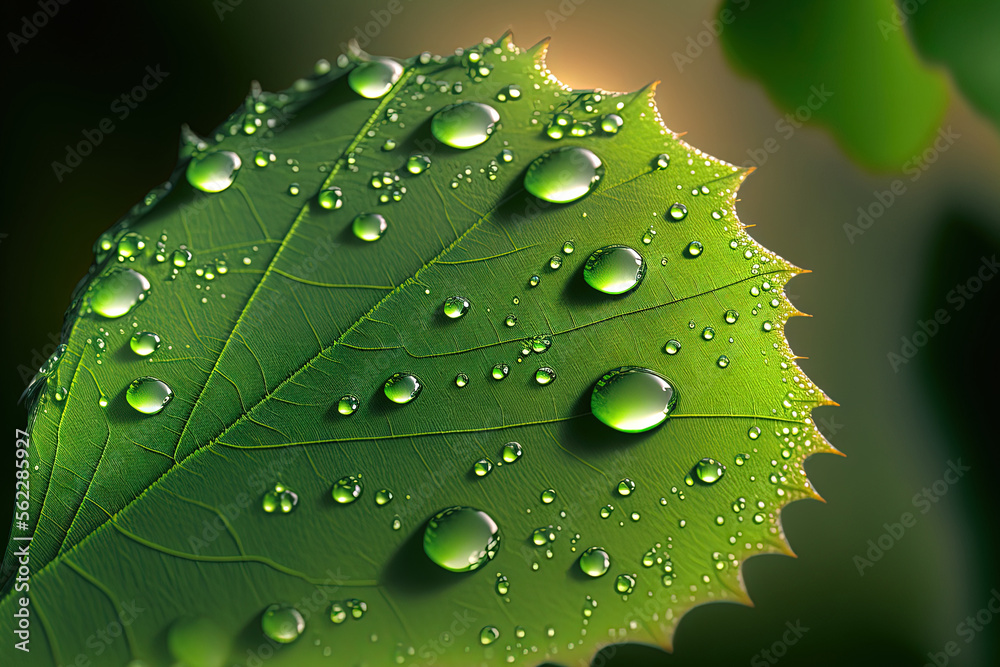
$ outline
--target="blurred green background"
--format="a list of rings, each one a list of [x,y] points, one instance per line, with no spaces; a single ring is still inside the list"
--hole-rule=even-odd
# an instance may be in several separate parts
[[[755,608],[718,603],[699,607],[680,623],[673,655],[652,647],[617,646],[598,656],[594,665],[906,665],[943,664],[946,643],[957,642],[951,665],[1000,665],[1000,617],[969,634],[957,626],[984,607],[1000,584],[996,425],[994,420],[1000,280],[971,282],[1000,248],[1000,3],[971,0],[842,1],[686,0],[514,0],[487,3],[452,0],[395,0],[403,10],[382,26],[389,0],[266,2],[262,0],[178,0],[168,3],[66,3],[33,34],[21,20],[41,10],[37,1],[5,5],[2,186],[4,210],[0,251],[5,303],[6,363],[0,365],[1,409],[8,432],[26,423],[17,399],[31,374],[54,347],[71,291],[90,265],[92,242],[174,167],[180,123],[206,134],[242,101],[252,78],[271,90],[287,87],[319,58],[335,59],[352,36],[374,53],[405,58],[425,50],[443,54],[511,29],[522,47],[551,35],[548,65],[559,78],[573,87],[630,90],[659,79],[658,104],[665,123],[693,145],[730,162],[759,167],[743,186],[738,213],[760,243],[813,272],[791,282],[790,299],[813,318],[792,320],[787,335],[806,372],[842,406],[817,410],[818,425],[847,457],[820,456],[806,466],[825,503],[800,502],[783,511],[784,528],[798,559],[773,556],[751,559],[743,571]],[[116,129],[59,181],[51,165],[108,116]],[[141,83],[148,65],[169,74],[123,117],[114,100]],[[857,562],[879,538],[893,545],[859,575]],[[905,511],[917,517],[898,539],[885,536]],[[929,337],[920,326],[941,308],[949,318]],[[912,358],[893,367],[888,354],[902,354],[903,337],[916,344]],[[809,629],[794,644],[779,646],[788,623]],[[942,482],[951,461],[970,468],[953,485]],[[6,512],[14,487],[8,474],[2,481]],[[927,487],[936,501],[913,501]]]

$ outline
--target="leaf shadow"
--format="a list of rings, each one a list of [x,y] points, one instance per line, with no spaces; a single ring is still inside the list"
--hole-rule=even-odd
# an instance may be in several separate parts
[[[434,564],[423,550],[423,542],[425,522],[421,523],[419,529],[411,533],[391,557],[379,576],[379,582],[391,594],[410,596],[440,595],[443,590],[458,583],[475,572],[450,572]]]

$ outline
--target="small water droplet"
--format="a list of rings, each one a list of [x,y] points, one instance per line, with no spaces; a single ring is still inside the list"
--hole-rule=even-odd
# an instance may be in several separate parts
[[[575,243],[571,240],[567,240],[564,244],[562,248],[562,252],[567,255],[572,254],[575,249]]]
[[[336,481],[332,487],[331,494],[334,500],[340,504],[349,504],[354,502],[362,493],[363,487],[360,481],[354,476],[345,476]]]
[[[384,392],[387,398],[391,401],[398,404],[405,404],[410,402],[416,398],[422,390],[423,386],[422,382],[414,375],[407,373],[395,373],[388,378],[384,384]]]
[[[338,602],[334,602],[331,606],[330,611],[330,618],[333,623],[340,624],[344,622],[347,618],[347,613],[342,603]]]
[[[429,168],[431,164],[431,160],[428,156],[420,154],[414,154],[409,157],[406,164],[407,171],[413,174],[421,174]]]
[[[485,626],[480,633],[480,643],[483,645],[487,645],[491,644],[499,638],[500,634],[499,630],[493,626]]]
[[[295,641],[305,631],[305,621],[302,615],[295,607],[288,605],[271,604],[265,611],[261,620],[262,630],[269,639],[285,644]]]
[[[269,513],[273,513],[277,511],[284,514],[290,513],[298,504],[298,495],[280,483],[276,483],[272,489],[265,493],[262,499],[262,507],[265,512]]]
[[[652,370],[626,365],[609,371],[595,384],[591,399],[591,409],[594,416],[607,425],[622,432],[641,432],[651,429],[666,420],[675,410],[679,395],[672,383]]]
[[[687,216],[688,212],[686,206],[678,202],[671,205],[667,212],[669,219],[676,221],[681,221]]]
[[[154,377],[145,376],[136,379],[131,382],[126,392],[126,400],[134,409],[142,413],[151,415],[159,413],[173,399],[173,393],[170,387],[164,382]]]
[[[474,474],[479,477],[483,477],[493,470],[492,462],[484,458],[476,461],[473,467]]]
[[[646,266],[642,257],[636,250],[624,245],[609,245],[601,248],[592,253],[585,263],[583,275],[586,282],[595,289],[606,294],[621,294],[629,291],[639,285],[645,274]]]
[[[592,152],[584,148],[576,147],[563,147],[545,153],[533,161],[525,173],[524,184],[529,193],[543,200],[555,203],[567,203],[577,200],[593,190],[602,177],[604,170],[601,160]]]
[[[467,313],[470,307],[470,301],[462,296],[454,295],[448,297],[444,300],[442,308],[445,315],[451,319],[456,319],[461,317]]]
[[[500,536],[497,524],[486,512],[469,507],[451,507],[437,513],[429,520],[424,533],[424,551],[431,560],[444,569],[457,572],[473,571],[479,568],[495,556],[500,542]]]
[[[684,251],[686,256],[690,258],[695,258],[701,255],[703,251],[703,244],[698,241],[691,241],[687,246]]]
[[[705,484],[713,484],[723,477],[726,467],[711,457],[706,457],[697,462],[692,471],[694,478]]]
[[[500,119],[499,113],[491,106],[476,102],[465,102],[448,106],[436,113],[432,120],[431,131],[435,138],[445,144],[454,148],[465,149],[472,148],[486,142],[494,131],[495,125]]]
[[[724,317],[725,321],[729,324],[734,324],[738,319],[739,315],[737,311],[731,309],[726,311]]]
[[[591,577],[599,577],[603,575],[608,571],[611,561],[609,554],[603,548],[597,547],[591,547],[582,553],[578,560],[579,566],[584,573]]]
[[[263,168],[276,161],[276,156],[273,152],[266,150],[258,150],[255,155],[254,162],[257,167]]]
[[[371,60],[359,64],[348,74],[348,83],[353,90],[363,97],[371,99],[380,98],[388,92],[403,73],[403,68],[401,64],[389,58],[372,58]]]
[[[725,355],[721,355],[717,360],[717,365],[721,368],[726,368],[730,363],[729,358]]]
[[[761,433],[761,429],[757,426],[752,426],[748,431],[748,437],[753,440],[758,439]]]
[[[352,228],[356,237],[362,240],[370,242],[378,240],[387,229],[387,223],[385,219],[382,215],[375,213],[363,213],[356,216],[352,223]]]
[[[681,344],[678,340],[674,339],[669,339],[665,345],[664,350],[667,354],[671,355],[675,355],[679,352],[681,348]]]
[[[523,447],[517,442],[512,441],[505,444],[502,449],[502,457],[505,463],[512,463],[520,459],[523,453]]]
[[[605,519],[609,518],[613,511],[614,511],[614,507],[609,504],[602,507],[600,511],[601,518]]]
[[[557,495],[555,489],[545,489],[541,494],[540,498],[543,504],[551,504],[556,499]]]
[[[329,210],[335,210],[340,208],[343,204],[343,194],[341,189],[336,186],[332,186],[319,192],[317,196],[317,201],[322,208]]]
[[[388,504],[394,498],[393,493],[389,490],[384,488],[377,491],[375,497],[375,501],[377,505],[382,506]]]
[[[508,314],[504,321],[505,325],[508,327],[512,327],[516,325],[517,319],[516,315],[512,314]]]
[[[198,157],[192,158],[186,169],[186,177],[189,183],[194,187],[205,192],[214,193],[220,192],[228,188],[234,181],[241,166],[241,159],[236,153],[229,151],[217,151]]]
[[[616,488],[618,495],[622,496],[626,496],[630,495],[635,488],[635,482],[628,478],[623,478],[618,484]]]
[[[666,154],[659,154],[654,162],[656,169],[660,170],[668,167],[670,163],[670,157]]]
[[[636,583],[635,578],[631,575],[625,574],[617,575],[615,586],[616,591],[622,594],[629,594],[633,592]]]
[[[502,380],[507,376],[509,372],[509,367],[507,363],[499,362],[492,367],[491,375],[494,380]]]
[[[131,311],[140,301],[144,300],[150,289],[150,284],[144,275],[131,269],[116,269],[98,278],[91,286],[88,291],[87,302],[89,309],[104,317],[111,319],[120,317]]]
[[[715,335],[715,330],[711,327],[705,327],[702,332],[701,335],[702,338],[707,341],[713,339]]]
[[[551,368],[546,366],[538,368],[535,373],[535,380],[538,385],[548,385],[556,379],[556,372]]]
[[[602,131],[608,134],[616,134],[623,125],[624,123],[623,119],[619,116],[615,114],[608,114],[603,117],[600,122],[600,126]]]
[[[132,334],[130,341],[130,345],[131,349],[136,355],[144,357],[151,355],[157,350],[161,342],[160,336],[152,332],[145,331]]]
[[[495,586],[496,592],[500,595],[507,595],[509,588],[509,582],[508,578],[504,575],[498,575]]]
[[[337,408],[339,413],[346,416],[354,413],[358,409],[360,402],[358,398],[352,394],[348,394],[343,396],[339,399]]]
[[[539,285],[540,281],[540,277],[537,275],[531,275],[528,282],[530,287],[536,287]]]

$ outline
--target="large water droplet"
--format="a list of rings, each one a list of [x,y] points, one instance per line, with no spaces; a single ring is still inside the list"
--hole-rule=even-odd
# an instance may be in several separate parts
[[[267,637],[277,642],[286,644],[295,641],[305,631],[305,621],[302,615],[295,607],[288,605],[271,604],[265,611],[261,620],[262,630]]]
[[[605,574],[609,569],[611,560],[609,555],[603,548],[597,547],[590,547],[581,555],[578,561],[581,570],[590,577],[599,577]]]
[[[354,502],[362,493],[363,487],[360,481],[355,476],[346,476],[339,479],[332,487],[331,494],[334,500],[341,504],[349,504]]]
[[[462,296],[454,295],[446,298],[442,307],[444,314],[451,319],[456,319],[461,317],[467,313],[470,307],[470,301]]]
[[[424,533],[424,551],[434,563],[447,570],[461,572],[476,570],[495,556],[500,542],[499,530],[494,520],[486,513],[480,510],[468,507],[451,507],[440,512],[430,519]]]
[[[101,277],[91,286],[88,296],[88,305],[91,310],[106,318],[115,318],[123,316],[132,310],[140,301],[144,300],[150,288],[150,283],[142,274],[130,269],[116,269]]]
[[[186,169],[186,178],[192,186],[205,192],[215,193],[227,189],[234,181],[241,166],[241,159],[236,153],[229,151],[218,151],[199,157],[192,158]]]
[[[642,256],[635,250],[625,245],[610,245],[599,249],[589,256],[585,264],[583,273],[585,281],[592,287],[604,293],[611,294],[621,294],[635,288],[642,280],[645,274],[646,266]]]
[[[371,242],[379,239],[387,228],[387,223],[385,219],[382,215],[375,213],[361,213],[354,218],[352,225],[353,231],[356,237],[362,240]]]
[[[363,97],[371,99],[379,98],[385,95],[399,78],[403,72],[403,68],[401,64],[389,58],[380,58],[376,57],[355,67],[348,75],[348,83],[353,90]]]
[[[127,402],[136,410],[145,414],[155,414],[159,412],[171,401],[173,394],[169,386],[163,381],[153,377],[146,376],[135,379],[129,386],[126,392]]]
[[[712,484],[721,479],[724,474],[726,469],[724,465],[712,458],[707,457],[700,460],[693,468],[694,477],[704,484]]]
[[[626,365],[609,371],[595,384],[591,400],[591,409],[594,416],[607,425],[622,432],[642,432],[659,425],[669,417],[675,409],[678,398],[678,391],[668,380],[652,370]]]
[[[490,137],[500,117],[498,112],[491,106],[476,102],[464,102],[443,108],[432,119],[431,131],[434,137],[443,143],[454,148],[466,149],[481,145]]]
[[[384,392],[387,398],[391,401],[398,404],[405,404],[410,402],[416,398],[422,390],[423,385],[419,378],[414,375],[407,373],[395,373],[387,379],[384,385]]]
[[[130,340],[130,346],[133,352],[137,355],[145,357],[150,355],[157,350],[161,342],[160,338],[157,334],[146,331],[134,333]]]
[[[530,164],[524,178],[524,185],[528,192],[541,199],[555,203],[567,203],[579,199],[592,190],[603,176],[604,170],[601,160],[590,150],[578,147],[563,147],[548,152],[537,158]]]

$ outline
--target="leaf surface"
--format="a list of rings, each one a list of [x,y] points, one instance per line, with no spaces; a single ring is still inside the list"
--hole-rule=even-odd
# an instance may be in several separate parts
[[[735,214],[736,191],[747,172],[693,149],[661,124],[650,87],[631,94],[570,90],[544,66],[545,43],[523,52],[506,37],[454,56],[412,58],[386,95],[369,100],[354,93],[347,79],[355,61],[305,79],[278,96],[258,91],[207,141],[187,134],[177,172],[96,244],[97,260],[68,311],[66,349],[55,368],[38,378],[31,429],[31,527],[12,536],[31,534],[32,665],[69,664],[80,654],[112,664],[251,664],[264,657],[279,665],[360,664],[527,664],[587,661],[601,645],[628,640],[670,645],[677,621],[693,605],[712,600],[748,601],[739,568],[749,555],[787,551],[778,512],[790,500],[815,496],[801,465],[808,455],[832,450],[810,420],[811,408],[830,402],[797,367],[782,333],[786,320],[797,313],[784,296],[783,285],[800,270],[752,241]],[[591,394],[604,373],[624,365],[652,369],[677,387],[677,410],[661,426],[642,433],[622,433],[591,415]],[[474,572],[447,572],[424,555],[424,531],[430,516],[455,505],[488,512],[501,533],[496,556]],[[562,146],[586,147],[601,159],[604,174],[589,194],[569,204],[548,203],[525,192],[525,173],[533,159]],[[433,138],[432,117],[447,105],[470,101],[489,104],[501,118],[489,139],[473,149],[452,149]],[[630,246],[645,258],[646,276],[632,291],[612,297],[588,286],[582,271],[591,252],[614,243]],[[106,319],[93,311],[99,289],[128,268],[151,282],[149,294],[124,316]],[[222,151],[237,153],[243,163],[230,188],[203,194],[184,179],[188,159]],[[262,634],[262,614],[272,604],[293,605],[303,617],[305,632],[290,644],[277,644]],[[140,414],[127,401],[129,384],[149,375],[169,384],[174,397],[159,414]],[[382,384],[395,373],[415,374],[424,389],[405,406],[387,401]],[[351,221],[360,213],[381,213],[388,227],[375,243],[357,239]],[[577,560],[592,545],[607,549],[612,565],[602,577],[586,577]],[[265,512],[261,498],[279,482],[298,495],[292,512]],[[148,358],[135,355],[128,340],[138,331],[156,332],[163,342]],[[685,480],[706,456],[727,467],[715,483]],[[330,490],[350,475],[363,487],[357,501],[339,504]],[[442,315],[442,301],[456,294],[471,302],[467,315],[453,320]],[[320,207],[317,194],[334,186],[344,193],[340,208]],[[410,154],[428,155],[431,166],[418,175],[405,168]],[[0,604],[8,628],[19,595],[9,590]],[[521,459],[505,463],[500,452],[508,441],[522,445]],[[106,643],[93,635],[119,620],[124,631]],[[572,116],[560,140],[550,137],[558,113]],[[345,417],[337,407],[346,394],[358,398],[357,411]],[[20,542],[10,541],[4,567],[13,572]],[[539,367],[553,368],[556,379],[543,386],[535,380]],[[600,129],[610,113],[623,121],[616,133]],[[480,458],[492,463],[485,477],[472,472]],[[536,335],[552,342],[546,350],[531,350]],[[497,363],[510,369],[504,380],[492,379]],[[687,209],[679,221],[668,213],[675,203]],[[626,478],[636,486],[627,496],[617,491]],[[556,537],[536,545],[537,528]],[[671,338],[681,344],[675,355],[663,349]]]

